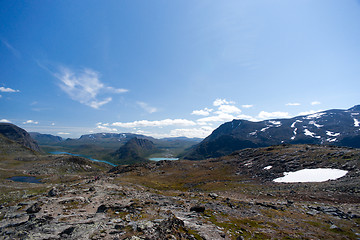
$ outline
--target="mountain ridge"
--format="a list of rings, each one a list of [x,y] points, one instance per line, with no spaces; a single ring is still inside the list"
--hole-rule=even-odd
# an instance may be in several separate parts
[[[200,143],[196,145],[188,152],[184,155],[184,159],[197,160],[214,157],[218,157],[230,154],[234,151],[249,148],[265,147],[273,145],[283,144],[311,144],[332,145],[350,147],[360,147],[360,104],[346,110],[334,109],[286,119],[273,119],[256,122],[234,119],[233,121],[222,124]]]

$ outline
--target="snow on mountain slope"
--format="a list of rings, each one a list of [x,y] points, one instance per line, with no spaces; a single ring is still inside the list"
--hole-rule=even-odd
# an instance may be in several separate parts
[[[360,146],[360,105],[358,105],[346,110],[336,109],[324,111],[308,115],[295,117],[290,119],[275,119],[258,122],[253,122],[245,120],[235,120],[223,124],[218,128],[214,132],[193,148],[185,155],[185,158],[192,159],[200,159],[225,155],[237,150],[246,148],[261,147],[282,144],[328,144],[341,146],[356,147]]]

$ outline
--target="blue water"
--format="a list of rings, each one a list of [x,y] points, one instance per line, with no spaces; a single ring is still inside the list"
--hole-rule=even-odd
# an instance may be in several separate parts
[[[54,152],[50,152],[50,154],[56,154],[54,155],[63,154],[67,154],[69,155],[82,157],[86,158],[92,161],[99,162],[107,163],[108,164],[115,167],[116,165],[110,162],[103,160],[99,160],[91,158],[91,157],[79,154],[75,154],[67,152],[64,152],[56,151]]]
[[[15,177],[11,177],[7,179],[18,182],[36,183],[43,183],[40,181],[41,180],[34,177],[30,176],[13,176]]]
[[[179,160],[179,158],[149,158],[149,160],[155,161],[170,160],[174,161],[175,160]]]

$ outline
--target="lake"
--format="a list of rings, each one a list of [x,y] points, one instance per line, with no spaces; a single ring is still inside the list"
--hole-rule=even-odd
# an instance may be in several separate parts
[[[162,157],[164,158],[149,158],[149,160],[154,161],[171,160],[171,161],[178,160],[180,159],[178,158],[166,158]]]
[[[54,152],[50,152],[50,154],[54,154],[56,155],[63,154],[67,154],[69,155],[82,157],[86,158],[92,161],[99,162],[107,163],[108,164],[115,167],[118,166],[110,162],[103,160],[99,160],[91,158],[91,157],[79,154],[75,154],[67,152],[63,152],[57,151]]]
[[[18,182],[37,183],[43,183],[40,181],[41,180],[31,176],[15,176],[13,177],[8,178],[6,179]]]

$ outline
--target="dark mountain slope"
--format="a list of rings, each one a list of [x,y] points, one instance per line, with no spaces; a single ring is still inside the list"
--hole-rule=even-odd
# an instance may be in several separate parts
[[[1,134],[7,138],[16,142],[35,151],[40,152],[42,152],[41,151],[37,143],[34,139],[32,139],[28,132],[27,133],[24,129],[20,128],[13,124],[7,123],[0,123],[0,134]]]
[[[130,140],[124,145],[119,148],[116,152],[112,154],[113,158],[113,161],[117,164],[130,164],[142,162],[147,162],[146,156],[159,151],[156,147],[154,143],[152,141],[145,139],[140,139],[135,137]]]
[[[199,144],[194,147],[186,154],[184,158],[192,160],[198,160],[207,158],[223,156],[231,153],[234,151],[246,148],[262,147],[281,144],[315,144],[332,145],[352,147],[360,147],[360,104],[347,110],[330,110],[304,116],[300,116],[289,119],[281,119],[269,120],[258,122],[252,122],[245,120],[235,120],[223,124]]]
[[[43,134],[36,132],[29,132],[30,136],[41,145],[50,144],[54,144],[59,143],[63,141],[63,138],[59,136],[55,136],[50,134]]]

